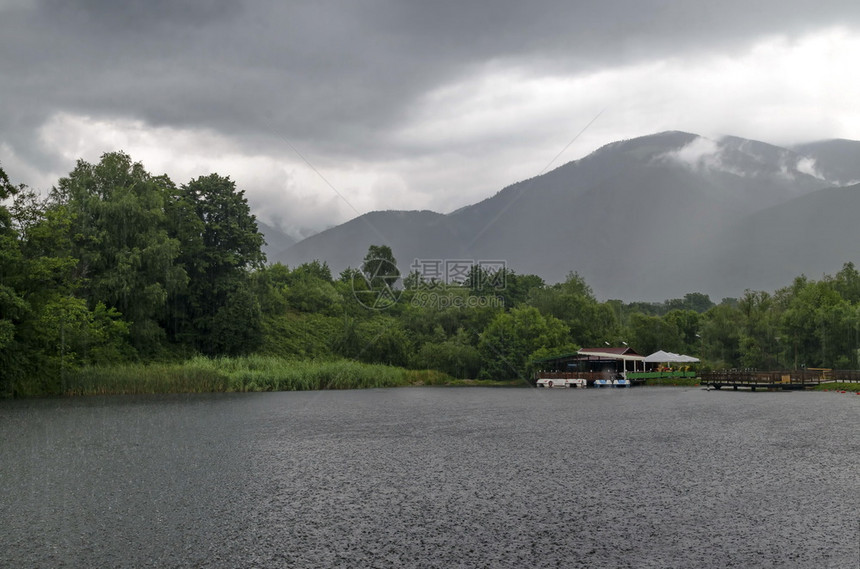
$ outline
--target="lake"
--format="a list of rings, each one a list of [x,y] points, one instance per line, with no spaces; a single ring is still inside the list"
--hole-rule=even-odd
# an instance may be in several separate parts
[[[0,402],[0,567],[588,567],[595,568],[860,567],[860,395],[827,393],[705,391],[698,388],[636,388],[628,390],[548,390],[505,388],[403,388],[380,390],[80,398]]]

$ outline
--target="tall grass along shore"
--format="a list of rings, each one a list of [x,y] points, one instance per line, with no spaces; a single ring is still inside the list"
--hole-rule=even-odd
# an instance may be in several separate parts
[[[127,364],[114,366],[86,367],[66,376],[61,392],[66,395],[183,393],[276,391],[371,388],[420,385],[448,385],[453,379],[443,373],[431,370],[411,370],[379,364],[367,364],[347,360],[325,361],[294,361],[275,357],[261,356],[207,358],[199,356],[180,363]],[[33,393],[24,395],[46,395]]]

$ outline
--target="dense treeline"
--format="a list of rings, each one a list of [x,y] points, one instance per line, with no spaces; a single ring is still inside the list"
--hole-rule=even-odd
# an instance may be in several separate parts
[[[154,176],[124,153],[108,153],[96,165],[82,161],[42,199],[25,187],[13,185],[3,171],[0,197],[10,205],[0,208],[0,238],[2,242],[0,273],[0,387],[4,393],[54,393],[64,391],[66,374],[83,366],[176,358],[201,352],[208,354],[242,354],[254,350],[262,340],[260,303],[252,289],[252,271],[263,267],[265,259],[260,250],[263,241],[243,194],[230,179],[213,174],[177,187],[167,176]]]
[[[372,246],[361,266],[333,276],[325,263],[314,262],[291,268],[278,264],[268,265],[260,249],[264,242],[242,191],[229,178],[210,173],[177,187],[167,176],[154,176],[124,153],[108,153],[96,165],[82,161],[43,198],[24,186],[14,185],[0,168],[0,395],[68,393],[70,379],[83,369],[157,362],[180,362],[196,356],[240,356],[252,354],[297,360],[346,360],[416,369],[434,369],[457,378],[503,379],[528,376],[533,359],[587,347],[627,344],[643,354],[662,349],[701,356],[706,366],[771,368],[818,367],[857,368],[860,343],[860,274],[850,263],[834,276],[817,281],[801,277],[777,292],[748,291],[740,298],[715,303],[699,292],[661,303],[599,302],[583,279],[572,273],[564,283],[548,284],[535,275],[522,275],[503,268],[491,273],[475,265],[458,284],[424,280],[416,271],[401,277],[387,245]]]

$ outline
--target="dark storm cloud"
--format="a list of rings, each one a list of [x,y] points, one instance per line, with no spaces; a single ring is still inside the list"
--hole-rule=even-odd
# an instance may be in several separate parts
[[[767,34],[797,34],[824,26],[860,24],[860,6],[857,2],[739,1],[697,3],[660,0],[631,0],[620,2],[521,1],[469,2],[369,1],[245,2],[151,1],[46,0],[33,4],[0,1],[0,124],[5,142],[21,157],[52,170],[57,159],[35,139],[39,126],[57,112],[138,119],[154,126],[207,128],[242,141],[249,152],[260,151],[282,137],[329,159],[395,157],[405,149],[390,146],[387,135],[408,117],[423,94],[445,84],[479,74],[485,66],[499,62],[554,74],[569,74],[683,54],[739,50]]]
[[[62,24],[77,20],[78,25],[106,33],[119,34],[145,32],[163,26],[195,26],[223,19],[235,14],[241,10],[241,2],[228,0],[201,2],[193,0],[136,0],[121,2],[106,0],[41,0],[40,11],[49,19],[54,19]]]

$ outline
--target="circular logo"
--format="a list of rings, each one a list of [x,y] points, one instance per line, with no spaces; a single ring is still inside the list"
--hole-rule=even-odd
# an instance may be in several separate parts
[[[398,302],[403,291],[395,288],[395,284],[400,278],[400,272],[397,266],[387,259],[371,259],[364,262],[365,273],[357,270],[352,272],[351,284],[354,297],[362,306],[374,310],[385,310]]]

